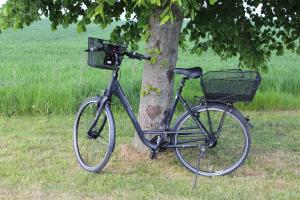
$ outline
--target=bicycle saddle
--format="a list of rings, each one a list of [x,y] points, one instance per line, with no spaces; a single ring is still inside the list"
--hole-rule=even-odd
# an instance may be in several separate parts
[[[201,75],[202,77],[202,68],[200,67],[194,67],[192,68],[176,68],[172,71],[174,71],[174,73],[179,74],[181,74],[188,78],[194,78],[192,79],[199,78]]]

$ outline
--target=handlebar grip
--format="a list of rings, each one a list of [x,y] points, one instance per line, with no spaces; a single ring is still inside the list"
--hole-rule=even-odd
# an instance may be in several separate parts
[[[142,60],[143,59],[147,60],[151,60],[151,57],[147,56],[145,56],[136,52],[126,52],[126,54],[129,58]]]
[[[144,56],[143,55],[136,52],[134,52],[134,56],[138,59],[140,60],[144,59]]]
[[[144,56],[144,59],[150,61],[151,59],[151,57],[149,56]]]

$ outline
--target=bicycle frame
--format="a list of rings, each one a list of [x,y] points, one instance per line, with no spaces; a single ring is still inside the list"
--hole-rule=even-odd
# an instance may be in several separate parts
[[[165,129],[149,130],[142,130],[142,129],[133,111],[127,98],[126,97],[124,92],[118,80],[119,65],[113,72],[111,80],[108,87],[105,91],[100,103],[97,114],[95,118],[89,131],[93,129],[97,122],[99,118],[101,112],[106,103],[111,101],[112,96],[116,96],[120,101],[128,115],[139,137],[144,144],[148,147],[152,149],[157,149],[158,145],[152,144],[144,135],[161,135],[184,134],[192,134],[196,132],[192,132],[173,131],[170,128],[170,124],[172,120],[174,113],[179,102],[181,102],[183,106],[191,116],[202,133],[197,132],[197,133],[206,135],[204,136],[209,138],[209,132],[202,123],[196,116],[195,114],[189,106],[186,101],[181,95],[182,90],[185,84],[185,81],[189,78],[183,77],[181,81],[174,100],[171,107],[170,112],[165,120],[166,120],[165,125]],[[167,148],[188,147],[194,147],[199,145],[174,145],[168,144],[163,147]],[[118,57],[116,54],[116,60]]]

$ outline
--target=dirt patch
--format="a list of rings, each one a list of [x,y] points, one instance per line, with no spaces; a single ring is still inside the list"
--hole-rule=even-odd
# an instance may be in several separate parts
[[[149,162],[148,158],[148,154],[144,153],[140,153],[136,151],[133,147],[128,144],[123,144],[118,147],[117,147],[115,151],[112,155],[112,159],[107,163],[106,170],[114,173],[129,174],[134,173],[138,170],[139,166],[143,164],[144,163]]]
[[[160,174],[167,179],[175,179],[184,176],[188,177],[190,175],[186,169],[178,162],[175,161],[174,154],[172,151],[168,151],[158,154],[158,160],[150,160],[148,153],[138,153],[130,144],[122,144],[117,148],[107,166],[106,170],[113,173],[130,175],[131,174],[139,173],[141,170],[146,173],[156,175]],[[263,178],[271,175],[275,173],[279,175],[282,174],[291,173],[299,175],[300,171],[299,167],[300,163],[300,154],[292,152],[274,151],[275,152],[257,153],[253,152],[249,157],[245,164],[243,165],[236,171],[232,175],[240,177],[261,177]]]
[[[300,154],[289,152],[276,151],[276,152],[269,153],[260,155],[260,160],[259,158],[260,164],[263,164],[264,166],[273,168],[277,170],[292,168],[294,166],[299,166],[300,164]]]
[[[55,193],[43,192],[40,187],[34,185],[30,187],[22,190],[21,189],[17,190],[15,189],[1,188],[0,191],[0,199],[8,199],[8,200],[12,199],[16,200],[21,199],[60,199],[64,198],[61,195],[63,194],[57,196],[57,193]]]
[[[130,162],[139,162],[143,161],[148,160],[148,153],[141,153],[137,151],[130,145],[126,144],[122,144],[119,148],[119,156],[118,156],[120,160],[124,160]]]
[[[250,164],[246,165],[247,166],[243,165],[239,170],[243,175],[256,176],[265,176],[271,173],[283,171],[288,172],[295,173],[299,175],[300,174],[300,170],[298,166],[300,165],[300,154],[298,153],[289,152],[277,151],[273,151],[275,152],[263,153],[257,153],[253,152],[250,156]]]
[[[68,192],[52,191],[43,191],[38,187],[34,186],[29,188],[21,190],[2,188],[0,188],[0,199],[11,200],[38,200],[42,199],[45,200],[49,200],[58,199],[56,200],[65,199],[72,199],[76,200],[76,199],[80,200],[84,199],[89,200],[87,199],[106,200],[110,200],[117,199],[112,197],[102,195],[100,198],[100,195],[96,195],[76,194]]]
[[[251,152],[250,157],[246,160],[246,164],[242,165],[236,172],[237,177],[238,176],[242,176],[261,177],[265,177],[269,175],[274,174],[274,172],[281,174],[284,172],[296,173],[294,174],[300,175],[300,171],[299,167],[300,163],[300,154],[292,152],[275,151],[273,152],[261,153],[255,152]]]
[[[260,169],[255,169],[248,167],[244,165],[242,165],[237,171],[237,176],[247,177],[245,176],[254,177],[265,177],[267,176],[267,172],[264,171]]]
[[[0,143],[0,149],[5,149],[6,147],[6,145],[2,143]]]
[[[159,153],[157,159],[151,160],[149,157],[149,153],[140,153],[135,150],[131,145],[127,144],[123,144],[117,147],[115,152],[113,153],[112,158],[108,163],[105,169],[106,171],[111,172],[117,174],[127,174],[125,175],[140,173],[138,172],[142,171],[149,175],[150,174],[159,176],[163,176],[166,179],[171,179],[182,178],[182,176],[186,176],[188,172],[185,168],[178,163],[174,163],[174,153],[168,151]]]
[[[294,173],[299,176],[300,176],[300,168],[296,168],[298,169],[294,169]]]

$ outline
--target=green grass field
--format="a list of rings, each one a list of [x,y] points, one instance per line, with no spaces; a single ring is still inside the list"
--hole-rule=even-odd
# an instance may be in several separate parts
[[[300,121],[300,112],[285,111],[281,112],[252,112],[246,112],[251,118],[255,127],[252,131],[252,146],[250,155],[245,164],[232,174],[224,177],[209,178],[199,177],[196,189],[192,190],[194,176],[185,170],[176,159],[174,153],[170,151],[159,155],[158,159],[153,161],[149,159],[147,155],[139,154],[129,145],[134,131],[127,117],[120,112],[115,115],[117,127],[117,145],[112,157],[107,166],[101,174],[93,174],[83,171],[76,162],[72,149],[72,130],[73,116],[52,115],[42,116],[29,116],[0,117],[0,130],[4,130],[0,135],[0,199],[126,199],[237,199],[284,199],[295,200],[300,198],[300,141],[299,137]]]
[[[102,30],[94,25],[88,27],[87,33],[78,34],[74,25],[67,29],[60,29],[56,32],[51,32],[49,22],[45,20],[34,24],[29,28],[19,31],[10,30],[0,34],[0,67],[1,71],[0,76],[0,113],[10,114],[23,114],[74,113],[81,101],[86,97],[101,94],[101,90],[105,88],[109,80],[111,72],[88,67],[86,63],[86,53],[82,51],[87,48],[87,40],[88,36],[108,39],[112,27]],[[259,110],[265,110],[267,109],[278,110],[300,109],[300,56],[287,51],[285,55],[281,57],[274,56],[269,64],[269,73],[262,73],[263,81],[256,97],[253,103],[246,105],[246,109]],[[143,66],[143,62],[124,59],[122,67],[121,82],[130,101],[136,110],[139,100],[140,89]],[[225,61],[221,61],[213,52],[209,51],[201,56],[192,55],[188,52],[179,52],[178,66],[191,67],[200,65],[206,71],[225,68],[235,68],[237,65],[237,59],[232,59]],[[196,95],[201,95],[200,89],[199,80],[189,82],[184,94],[191,99]],[[139,51],[144,52],[143,46]],[[239,107],[245,107],[243,104]]]

